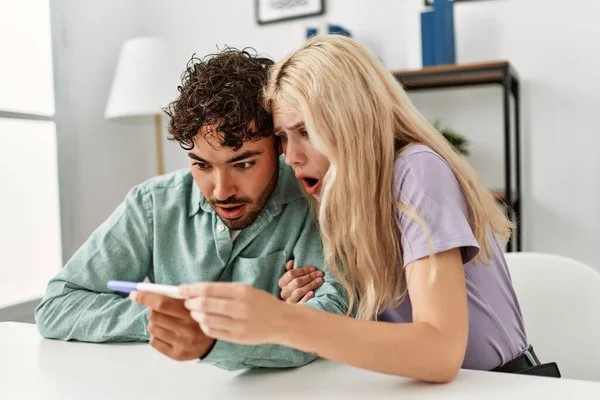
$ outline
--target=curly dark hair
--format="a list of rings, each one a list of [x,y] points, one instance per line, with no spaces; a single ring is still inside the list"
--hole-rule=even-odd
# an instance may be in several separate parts
[[[269,68],[274,64],[269,58],[258,57],[255,50],[251,48],[238,49],[225,47],[222,51],[208,55],[202,59],[193,56],[187,63],[186,71],[182,75],[182,84],[178,87],[179,97],[163,110],[170,116],[169,131],[170,135],[169,139],[177,141],[183,149],[190,150],[195,146],[193,140],[202,126],[217,124],[216,129],[212,129],[205,134],[205,138],[217,138],[221,147],[229,147],[237,151],[246,141],[255,141],[273,134],[273,123],[270,114],[263,108],[262,101],[263,88],[266,83]]]

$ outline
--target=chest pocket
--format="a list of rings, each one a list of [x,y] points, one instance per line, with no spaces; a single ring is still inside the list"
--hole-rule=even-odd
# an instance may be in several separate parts
[[[287,260],[287,252],[284,250],[261,257],[257,258],[247,258],[239,257],[234,261],[231,271],[232,272],[231,281],[243,283],[250,285],[256,288],[261,289],[278,296],[280,291],[277,284],[285,270],[285,264]]]

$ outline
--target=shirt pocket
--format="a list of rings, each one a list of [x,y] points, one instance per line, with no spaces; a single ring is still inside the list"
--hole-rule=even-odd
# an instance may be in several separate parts
[[[232,266],[232,282],[238,282],[247,284],[259,289],[266,291],[275,295],[279,294],[278,282],[285,270],[285,264],[287,260],[287,252],[284,250],[257,258],[249,258],[237,257]]]

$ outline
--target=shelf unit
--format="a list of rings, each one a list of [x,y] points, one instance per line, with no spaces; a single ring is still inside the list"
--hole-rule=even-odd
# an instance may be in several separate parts
[[[391,71],[408,92],[447,88],[486,85],[500,85],[502,89],[503,106],[504,154],[504,175],[505,184],[503,189],[492,190],[495,198],[506,206],[507,213],[517,227],[507,245],[506,251],[522,251],[522,210],[520,120],[520,92],[518,76],[512,65],[507,61],[448,65],[428,67],[418,70],[411,70]],[[511,113],[510,95],[514,100],[514,107]],[[511,127],[511,118],[515,120]],[[514,144],[513,139],[513,126],[514,128]]]

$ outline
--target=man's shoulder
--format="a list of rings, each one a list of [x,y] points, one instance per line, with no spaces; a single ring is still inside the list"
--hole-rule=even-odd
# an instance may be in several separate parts
[[[167,209],[173,210],[173,208],[186,208],[189,201],[194,183],[191,173],[188,169],[183,169],[166,174],[150,178],[143,182],[133,187],[129,192],[127,198],[139,204],[143,204],[144,208],[152,208],[151,204],[156,203],[160,204],[162,210],[166,212]]]
[[[183,192],[187,193],[191,188],[193,183],[193,179],[189,170],[190,169],[182,169],[173,172],[158,176],[153,177],[135,186],[136,190],[142,193],[150,193],[163,192],[167,191],[171,193]]]

